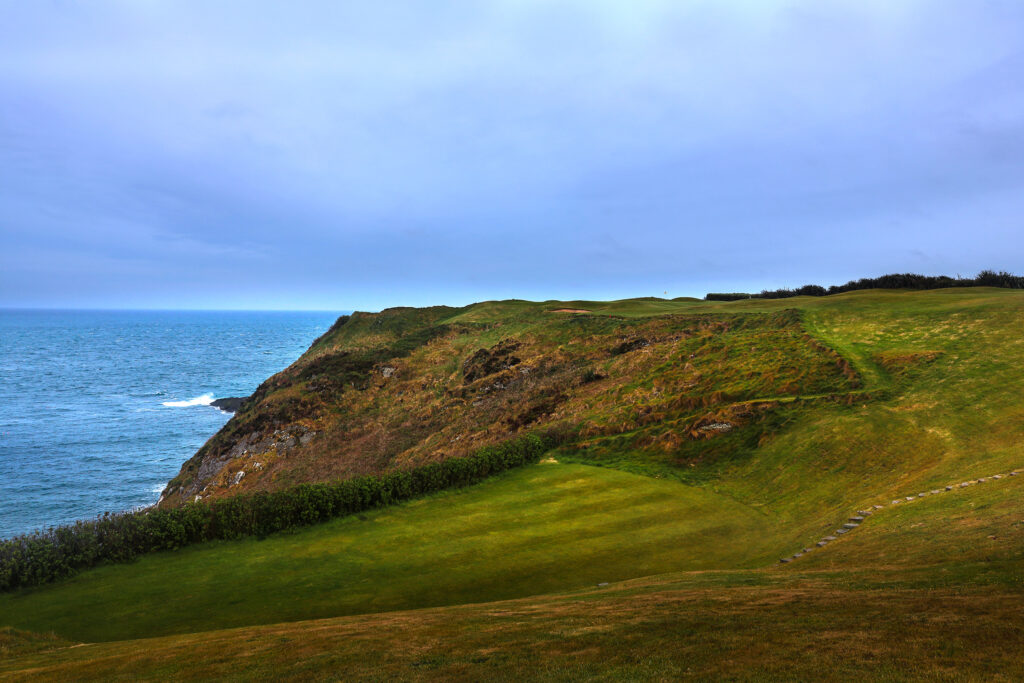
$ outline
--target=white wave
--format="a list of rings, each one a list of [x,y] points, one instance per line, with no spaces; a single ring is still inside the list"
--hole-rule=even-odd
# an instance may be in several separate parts
[[[202,405],[210,405],[214,399],[213,394],[211,393],[207,393],[200,396],[184,401],[171,401],[163,402],[162,405],[170,407],[188,407]]]

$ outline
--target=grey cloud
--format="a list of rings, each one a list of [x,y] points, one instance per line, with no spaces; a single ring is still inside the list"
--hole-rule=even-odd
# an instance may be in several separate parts
[[[1024,240],[1015,239],[1024,203],[1023,5],[1015,2],[711,1],[581,2],[410,3],[173,3],[9,4],[0,9],[0,305],[119,305],[362,308],[512,296],[700,294],[707,289],[793,285],[915,268],[970,272],[986,267],[1022,270]]]

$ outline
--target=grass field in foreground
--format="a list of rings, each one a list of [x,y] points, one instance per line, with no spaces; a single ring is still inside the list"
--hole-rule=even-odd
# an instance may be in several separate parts
[[[531,679],[542,680],[730,677],[739,680],[1017,680],[1023,673],[1024,621],[1019,610],[1024,589],[1021,528],[1024,524],[1024,476],[1009,478],[922,499],[876,513],[860,529],[792,564],[748,570],[671,573],[594,588],[600,579],[655,569],[649,562],[695,566],[747,561],[736,554],[738,537],[776,544],[781,534],[738,507],[731,527],[701,528],[700,518],[730,507],[699,489],[593,467],[547,464],[508,474],[482,485],[261,542],[222,543],[87,573],[66,584],[8,598],[1,607],[34,614],[32,626],[45,628],[61,613],[78,615],[77,629],[94,629],[87,639],[96,639],[100,622],[118,622],[134,639],[80,646],[52,637],[0,631],[0,678],[190,679],[284,677],[310,680],[340,674],[348,680]],[[429,584],[445,592],[427,598],[466,602],[467,589],[490,595],[534,589],[548,591],[561,580],[576,590],[516,600],[219,630],[226,624],[281,621],[290,600],[293,615],[347,610],[345,581],[330,583],[365,562],[350,582],[375,585],[382,598],[405,599]],[[528,540],[549,555],[547,565],[514,547]],[[449,551],[440,570],[420,565],[441,547]],[[171,628],[197,632],[136,641],[137,634],[166,632]],[[401,553],[412,532],[421,534],[422,547]],[[186,575],[196,567],[210,573],[209,581]],[[527,514],[514,515],[516,501],[531,503]],[[361,546],[368,541],[400,543],[394,548]],[[605,544],[610,552],[590,552]]]
[[[576,465],[542,464],[503,475],[480,485],[266,539],[215,543],[144,557],[131,565],[111,565],[91,570],[63,583],[21,593],[0,595],[0,622],[32,631],[52,631],[74,640],[103,641],[351,614],[494,600],[538,594],[678,570],[764,564],[777,541],[764,514],[703,489],[607,469]]]
[[[247,680],[269,678],[296,680],[641,680],[838,681],[869,680],[1016,681],[1024,677],[1024,634],[1020,614],[1020,594],[989,589],[851,588],[829,577],[758,571],[754,572],[715,572],[640,580],[571,595],[284,624],[136,641],[93,644],[19,656],[0,663],[0,674],[43,680],[102,679]]]

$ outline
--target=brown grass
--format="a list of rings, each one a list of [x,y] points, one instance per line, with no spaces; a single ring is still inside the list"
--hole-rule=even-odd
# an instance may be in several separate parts
[[[19,656],[0,664],[0,676],[46,680],[169,677],[183,679],[282,677],[317,681],[325,676],[356,680],[573,680],[581,678],[670,680],[683,677],[740,680],[1019,680],[1024,674],[1024,631],[1018,610],[1020,595],[995,590],[851,589],[832,584],[827,577],[775,580],[764,574],[732,575],[711,572],[673,579],[643,579],[575,595],[304,622],[58,650]],[[755,587],[714,585],[724,580],[757,581]]]

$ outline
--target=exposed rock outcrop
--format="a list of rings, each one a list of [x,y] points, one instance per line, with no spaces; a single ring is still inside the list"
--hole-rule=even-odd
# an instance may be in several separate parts
[[[521,346],[517,342],[510,340],[504,340],[489,349],[479,349],[467,360],[463,364],[464,381],[468,384],[480,378],[488,376],[510,368],[520,363],[520,359],[512,354]]]
[[[229,450],[218,457],[209,457],[202,460],[196,475],[183,491],[184,496],[203,492],[212,484],[238,484],[242,478],[235,473],[230,481],[221,482],[221,475],[241,464],[240,472],[247,469],[255,471],[262,469],[262,462],[266,460],[266,456],[286,457],[289,451],[299,445],[306,445],[317,433],[301,425],[291,425],[285,428],[274,430],[271,434],[251,433],[240,440]]]
[[[225,412],[234,413],[238,411],[243,403],[249,397],[226,397],[213,400],[210,405]]]

